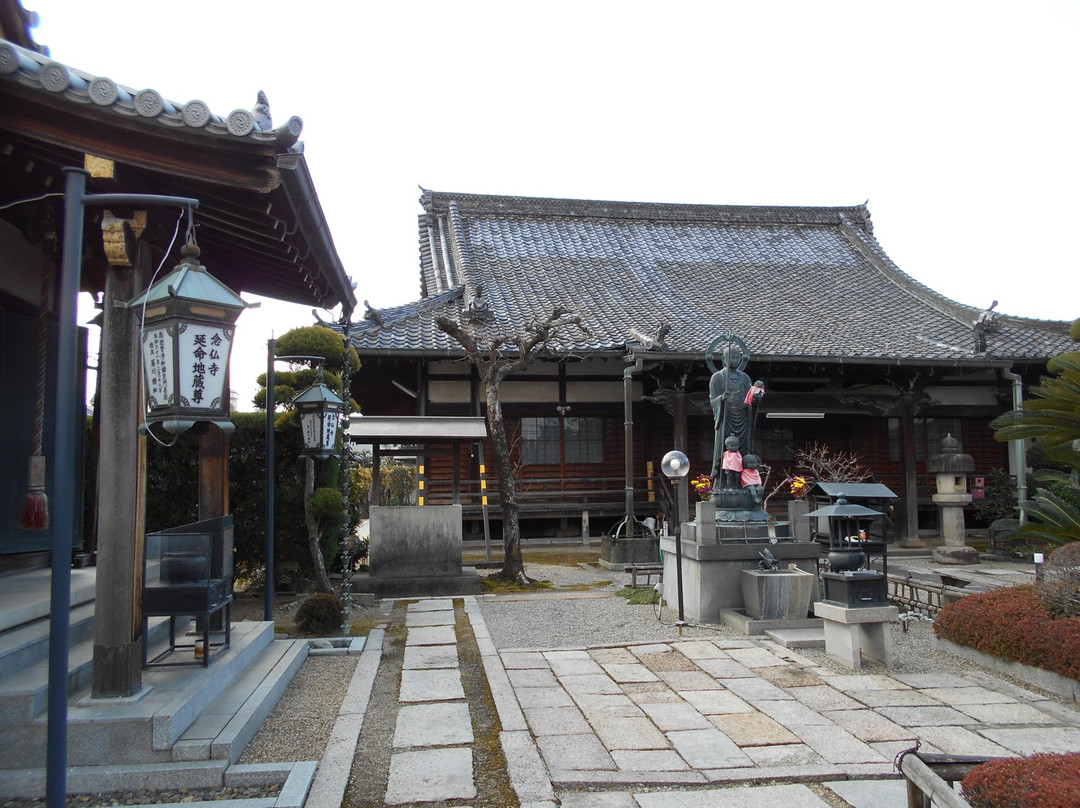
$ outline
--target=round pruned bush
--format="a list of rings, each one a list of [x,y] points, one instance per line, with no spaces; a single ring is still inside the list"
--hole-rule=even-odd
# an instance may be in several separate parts
[[[1049,613],[1056,618],[1080,616],[1080,540],[1059,547],[1052,551],[1048,557],[1043,571],[1043,580],[1038,586],[1041,601]]]
[[[1038,754],[1025,758],[1007,758],[991,761],[974,768],[962,781],[962,797],[974,808],[1074,808],[1080,804],[1080,753],[1063,754]]]
[[[333,594],[318,593],[306,598],[298,609],[296,615],[296,626],[304,634],[324,636],[339,632],[342,624],[342,606],[340,600]]]

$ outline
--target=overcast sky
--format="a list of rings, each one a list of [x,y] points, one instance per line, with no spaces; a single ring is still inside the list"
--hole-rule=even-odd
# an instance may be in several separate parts
[[[219,117],[253,105],[259,89],[266,91],[276,123],[301,116],[307,159],[341,258],[358,285],[357,297],[381,308],[418,299],[417,186],[440,191],[657,202],[753,205],[869,205],[877,238],[900,269],[961,303],[1029,317],[1070,320],[1080,316],[1080,267],[1072,244],[1080,210],[1076,109],[1080,71],[1080,2],[804,2],[587,2],[371,2],[204,0],[164,3],[141,0],[22,0],[42,17],[34,38],[63,63],[135,88],[154,88],[174,102],[203,99]],[[312,321],[310,308],[267,304],[239,319],[232,386],[240,392],[239,410],[249,409],[256,374],[265,370],[266,338]]]

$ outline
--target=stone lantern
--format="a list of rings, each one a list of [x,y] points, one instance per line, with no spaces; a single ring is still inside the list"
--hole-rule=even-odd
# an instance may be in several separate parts
[[[936,474],[936,492],[931,499],[939,506],[942,544],[933,550],[933,561],[944,564],[978,564],[978,552],[965,544],[965,520],[963,508],[973,501],[967,486],[967,475],[974,471],[974,462],[971,456],[959,452],[957,440],[949,434],[942,441],[942,452],[929,458],[927,465],[928,472]]]

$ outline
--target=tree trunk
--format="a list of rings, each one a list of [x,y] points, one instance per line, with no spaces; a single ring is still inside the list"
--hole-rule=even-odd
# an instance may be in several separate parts
[[[321,551],[321,532],[318,522],[311,508],[310,501],[314,491],[314,460],[311,456],[306,458],[305,493],[304,499],[305,507],[305,519],[308,535],[308,543],[314,569],[317,589],[320,593],[335,594],[326,570]]]
[[[487,410],[486,415],[489,433],[492,443],[496,468],[499,481],[499,491],[503,514],[503,530],[504,560],[500,577],[525,583],[529,581],[525,573],[521,549],[519,510],[516,494],[516,486],[501,406],[499,384],[490,382],[485,385]]]

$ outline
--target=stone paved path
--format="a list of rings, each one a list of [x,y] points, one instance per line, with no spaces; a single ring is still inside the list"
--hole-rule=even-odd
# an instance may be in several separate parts
[[[1006,756],[1044,751],[1080,751],[1080,712],[974,668],[965,674],[848,675],[822,668],[796,652],[759,638],[679,640],[584,649],[495,649],[473,596],[463,599],[501,726],[499,738],[512,786],[523,806],[622,808],[736,808],[779,805],[812,808],[848,803],[856,808],[904,808],[907,791],[892,766],[895,755],[920,741],[922,751]],[[473,760],[473,725],[460,674],[453,598],[417,601],[408,606],[406,642],[385,805],[440,803],[466,805],[477,796]]]

